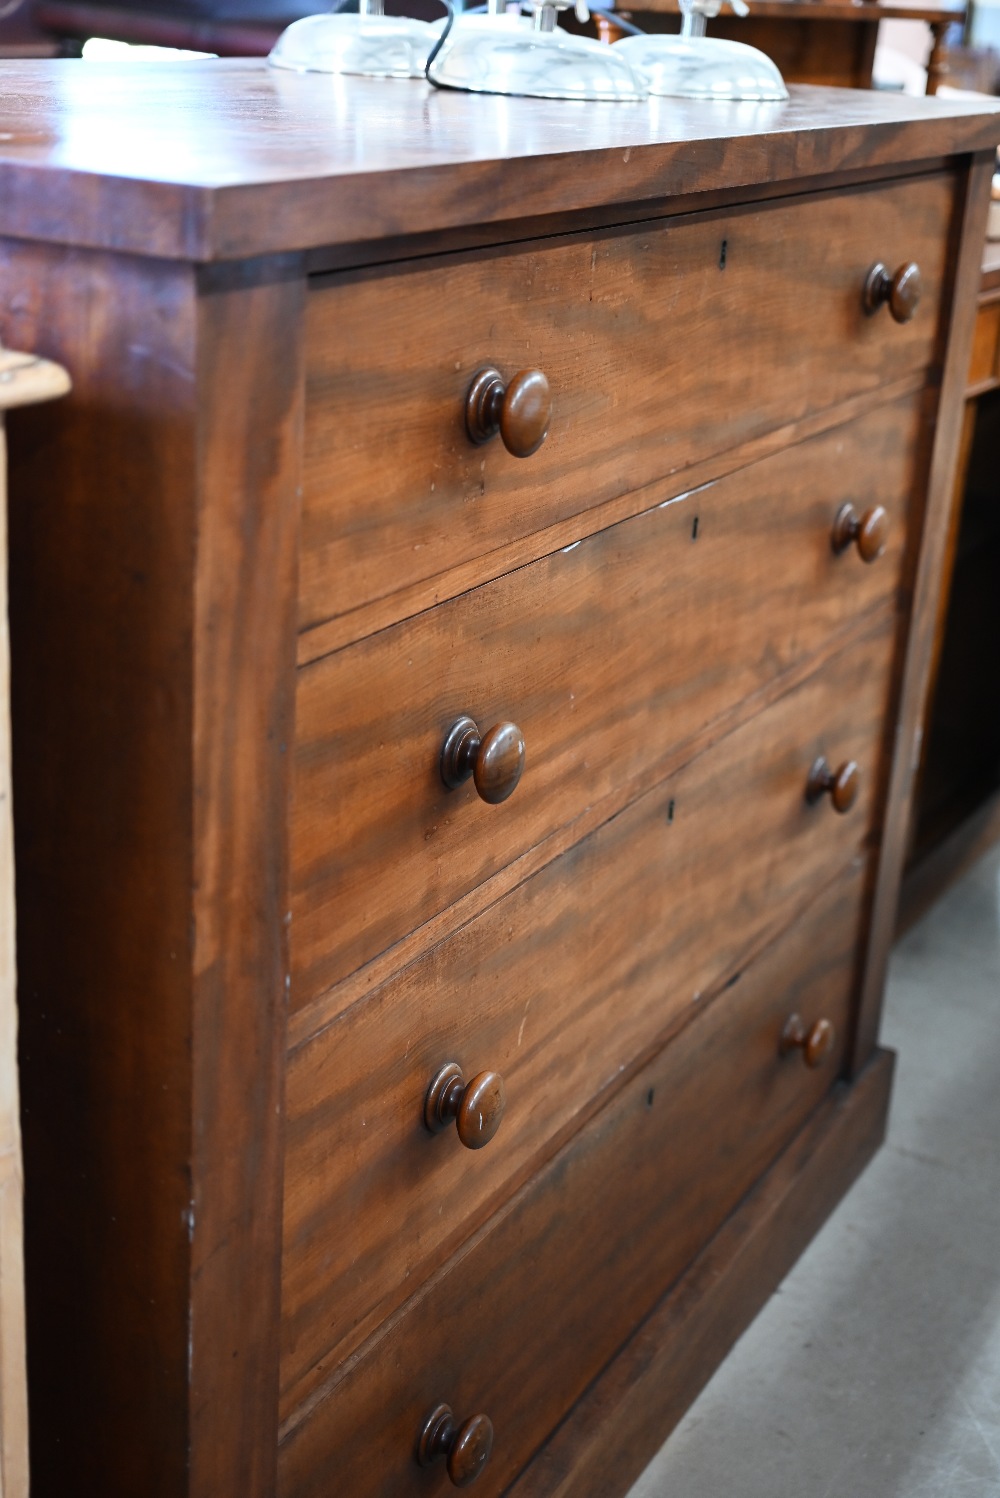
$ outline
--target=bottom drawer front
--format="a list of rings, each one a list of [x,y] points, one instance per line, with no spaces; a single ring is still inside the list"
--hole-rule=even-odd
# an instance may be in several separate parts
[[[787,1142],[837,1076],[848,1030],[865,869],[860,859],[809,906],[807,913],[624,1088],[368,1345],[363,1355],[298,1423],[292,1421],[281,1446],[279,1490],[283,1498],[324,1498],[336,1491],[358,1498],[406,1498],[452,1490],[443,1461],[423,1470],[414,1455],[419,1428],[432,1408],[446,1401],[460,1422],[484,1412],[495,1428],[494,1452],[475,1488],[483,1497],[500,1493],[586,1386]],[[824,1064],[810,1070],[801,1049],[781,1054],[781,1035],[793,1012],[802,1018],[807,1035],[820,1017],[831,1021],[836,1037]]]

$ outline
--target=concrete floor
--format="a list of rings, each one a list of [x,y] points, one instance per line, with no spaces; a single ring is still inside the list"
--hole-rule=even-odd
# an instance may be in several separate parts
[[[1000,851],[994,851],[967,875],[896,948],[892,962],[882,1036],[899,1054],[888,1142],[628,1495],[636,1498],[1000,1498]]]

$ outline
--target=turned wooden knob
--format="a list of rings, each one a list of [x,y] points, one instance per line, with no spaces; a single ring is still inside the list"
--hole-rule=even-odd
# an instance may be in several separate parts
[[[809,1029],[799,1014],[792,1014],[783,1029],[780,1045],[780,1054],[785,1055],[796,1049],[801,1050],[806,1066],[813,1070],[823,1064],[833,1047],[836,1036],[834,1027],[830,1021],[824,1018],[819,1019]]]
[[[877,263],[870,269],[865,283],[863,301],[866,312],[873,315],[883,304],[887,304],[894,320],[902,324],[911,320],[917,310],[922,290],[922,281],[919,266],[912,261],[901,265],[892,276],[883,263]]]
[[[479,372],[471,384],[466,399],[466,427],[471,440],[478,445],[487,441],[499,431],[504,446],[514,457],[525,458],[536,452],[546,437],[551,416],[551,390],[546,376],[540,370],[523,370],[514,375],[506,387],[497,369],[489,368]]]
[[[483,1414],[474,1415],[459,1427],[450,1408],[447,1404],[439,1404],[426,1418],[418,1434],[416,1453],[416,1459],[421,1466],[428,1466],[441,1457],[446,1458],[449,1478],[456,1487],[468,1486],[478,1478],[490,1457],[493,1440],[493,1429],[489,1418]]]
[[[467,1083],[458,1063],[448,1063],[437,1072],[426,1095],[424,1111],[425,1124],[433,1133],[441,1132],[454,1121],[461,1144],[470,1149],[480,1149],[490,1142],[498,1131],[504,1115],[506,1099],[503,1078],[493,1071],[480,1072]]]
[[[885,550],[889,527],[889,513],[880,505],[871,506],[859,517],[852,504],[846,503],[838,509],[834,522],[831,539],[834,552],[840,555],[853,541],[862,560],[867,563],[874,562]]]
[[[472,718],[464,716],[456,721],[449,730],[442,749],[440,768],[442,780],[449,789],[456,788],[472,776],[478,795],[489,804],[499,804],[508,798],[518,785],[525,764],[525,741],[520,729],[512,722],[499,723],[481,736],[478,727]]]
[[[858,793],[860,774],[857,764],[853,761],[844,762],[836,771],[831,769],[825,757],[820,757],[812,765],[807,782],[806,800],[811,804],[817,801],[825,794],[829,793],[834,810],[842,814],[848,812],[854,804]]]

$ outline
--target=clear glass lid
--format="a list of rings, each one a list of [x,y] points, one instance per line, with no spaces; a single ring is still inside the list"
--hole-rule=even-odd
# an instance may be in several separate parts
[[[763,52],[742,43],[702,35],[683,36],[661,35],[629,36],[613,44],[611,51],[622,55],[654,95],[706,100],[783,101],[788,99],[788,91],[775,64]]]
[[[568,8],[568,4],[537,4],[533,22],[514,15],[458,16],[427,70],[428,79],[438,87],[493,94],[585,101],[635,101],[647,98],[649,92],[617,49],[566,32],[555,25],[556,8]]]
[[[267,59],[272,66],[295,71],[396,78],[423,78],[428,57],[442,29],[443,22],[430,23],[407,17],[387,16],[382,13],[381,0],[361,0],[361,13],[331,13],[314,15],[294,22],[282,33]]]

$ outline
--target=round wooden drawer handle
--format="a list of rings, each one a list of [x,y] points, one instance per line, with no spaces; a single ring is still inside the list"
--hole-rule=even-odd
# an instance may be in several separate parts
[[[807,782],[806,799],[810,804],[815,803],[825,794],[829,793],[834,810],[842,814],[847,813],[855,803],[859,787],[860,772],[856,763],[851,760],[844,763],[835,771],[831,769],[825,757],[820,757],[812,765]]]
[[[846,550],[852,542],[856,543],[858,553],[865,563],[872,563],[884,552],[887,541],[889,526],[888,512],[880,505],[872,506],[859,516],[851,503],[845,503],[838,510],[834,520],[831,538],[833,551],[838,555]]]
[[[919,266],[913,262],[905,262],[892,275],[880,261],[872,267],[867,276],[864,289],[863,304],[867,313],[874,314],[883,304],[887,304],[894,320],[901,324],[909,322],[915,314],[922,293],[922,281]]]
[[[808,1030],[803,1019],[797,1014],[793,1014],[788,1019],[782,1033],[780,1045],[780,1055],[786,1055],[797,1049],[801,1050],[806,1066],[813,1070],[822,1065],[833,1048],[836,1037],[834,1026],[825,1018],[818,1019]]]
[[[462,1069],[453,1061],[441,1068],[433,1079],[425,1099],[424,1120],[431,1132],[441,1132],[454,1121],[461,1144],[470,1149],[481,1149],[494,1138],[503,1119],[506,1101],[504,1082],[500,1075],[491,1071],[481,1072],[466,1083]]]
[[[489,1418],[483,1414],[474,1415],[459,1427],[450,1408],[447,1404],[439,1404],[427,1417],[418,1434],[416,1457],[420,1466],[428,1466],[441,1457],[446,1458],[449,1478],[455,1487],[465,1487],[476,1481],[489,1459],[493,1442],[493,1429]]]
[[[521,458],[529,457],[537,451],[547,436],[552,407],[550,386],[544,373],[538,370],[520,370],[506,386],[498,370],[488,367],[477,374],[467,393],[465,410],[468,435],[476,445],[485,443],[499,431],[503,444],[511,455]]]
[[[482,736],[472,717],[462,716],[449,729],[442,750],[440,768],[442,780],[449,789],[457,788],[472,775],[476,790],[481,799],[490,804],[498,804],[506,800],[516,788],[523,772],[525,760],[525,740],[516,723],[504,722],[494,726]]]

